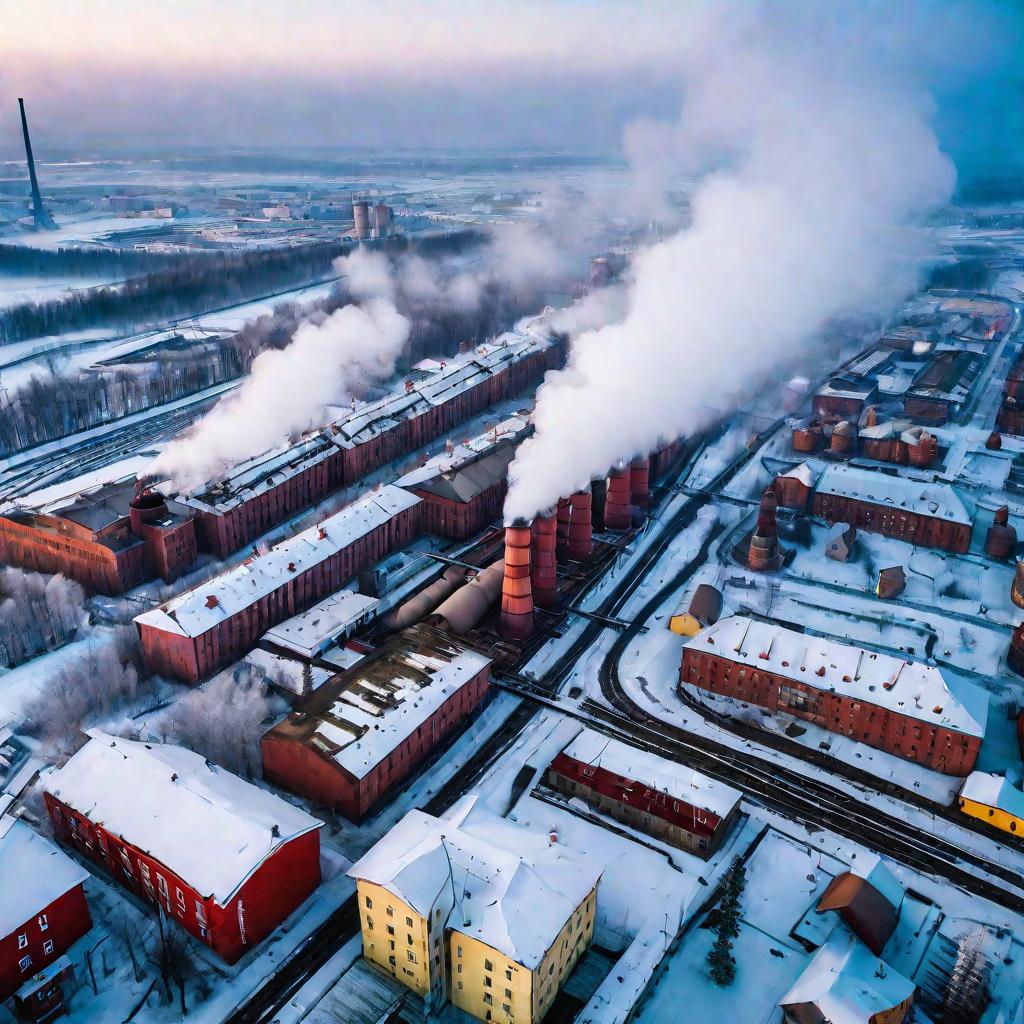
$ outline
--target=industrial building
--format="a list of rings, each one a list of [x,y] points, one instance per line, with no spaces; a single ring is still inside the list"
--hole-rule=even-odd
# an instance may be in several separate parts
[[[316,658],[339,639],[346,638],[373,618],[379,603],[378,599],[350,590],[342,589],[331,594],[308,609],[277,624],[264,634],[261,642],[272,649],[287,652],[308,660]]]
[[[351,820],[360,821],[378,800],[402,782],[431,751],[478,709],[490,690],[490,660],[443,637],[414,628],[392,638],[353,668],[332,678],[299,703],[287,717],[264,734],[261,744],[264,776],[268,781],[346,815]]]
[[[298,808],[181,747],[124,740],[93,730],[87,743],[64,765],[43,775],[44,799],[58,838],[98,865],[137,897],[154,906],[231,965],[274,930],[317,888],[321,879],[319,830],[322,823]]]
[[[152,490],[138,492],[134,480],[122,480],[50,501],[35,508],[13,509],[0,518],[0,561],[42,572],[59,573],[79,581],[88,591],[110,595],[121,593],[157,576],[171,582],[185,572],[197,557],[196,535],[191,515],[171,511],[163,497]]]
[[[939,548],[957,553],[967,553],[971,544],[972,520],[963,501],[952,485],[939,482],[928,483],[847,464],[805,463],[776,477],[773,486],[782,507],[807,511],[832,523],[843,522],[863,530],[901,539],[920,546]]]
[[[618,821],[705,859],[709,858],[719,847],[735,821],[742,793],[695,771],[638,749],[589,729],[583,729],[555,758],[548,767],[545,778],[550,786],[569,797],[577,797]]]
[[[593,937],[600,866],[561,845],[556,834],[535,833],[494,814],[474,794],[463,797],[440,819],[415,809],[409,812],[347,873],[356,880],[364,957],[423,997],[430,1010],[438,1011],[447,999],[457,1008],[477,1018],[502,1024],[530,1024],[541,1021]]]
[[[396,485],[406,488],[422,499],[422,525],[423,531],[454,539],[466,539],[477,533],[500,515],[507,489],[507,471],[521,441],[533,431],[527,414],[510,417],[485,433],[446,450],[397,480]]]
[[[939,352],[914,376],[910,388],[904,396],[904,410],[907,416],[930,425],[941,425],[946,423],[958,413],[968,398],[985,362],[981,355],[967,351],[944,350]]]
[[[83,886],[89,873],[48,840],[15,816],[5,816],[0,819],[0,978],[0,1001],[4,1001],[41,970],[56,962],[92,925]]]
[[[419,532],[419,498],[402,489],[389,485],[367,495],[320,523],[282,542],[266,554],[255,555],[200,586],[136,618],[143,650],[151,670],[192,684],[241,657],[270,628],[309,607],[336,590],[362,570],[409,543]]]
[[[987,695],[973,684],[961,683],[963,701],[951,692],[939,668],[801,633],[775,623],[731,615],[700,633],[683,648],[679,682],[801,720],[946,774],[964,776],[973,770],[984,735],[987,716]]]

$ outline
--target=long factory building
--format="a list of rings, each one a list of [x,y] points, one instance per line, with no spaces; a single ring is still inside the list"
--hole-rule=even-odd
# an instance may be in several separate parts
[[[398,386],[382,398],[337,411],[337,417],[326,429],[236,466],[229,474],[190,493],[163,498],[156,489],[135,494],[133,481],[122,479],[40,504],[22,503],[9,507],[0,518],[0,558],[8,564],[65,575],[82,583],[91,592],[119,594],[158,576],[169,582],[186,572],[202,550],[224,558],[366,474],[431,442],[470,418],[540,382],[546,371],[560,364],[564,350],[561,341],[549,337],[543,316],[521,323],[516,330],[444,361],[423,360]]]

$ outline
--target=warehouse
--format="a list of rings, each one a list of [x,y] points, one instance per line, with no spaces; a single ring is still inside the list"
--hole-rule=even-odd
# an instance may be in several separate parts
[[[454,539],[468,539],[500,516],[507,489],[507,471],[521,441],[533,431],[527,415],[516,415],[504,421],[488,432],[445,451],[395,482],[421,498],[423,531]]]
[[[945,350],[940,352],[914,377],[911,387],[904,399],[904,410],[906,415],[929,425],[941,425],[947,423],[962,407],[967,400],[982,369],[984,361],[979,354]]]
[[[409,543],[419,532],[419,498],[390,484],[367,495],[320,523],[284,541],[266,554],[252,556],[239,565],[135,619],[147,663],[151,670],[192,684],[238,659],[270,628],[309,607],[336,590],[357,573]]]
[[[53,500],[38,507],[12,510],[0,518],[0,561],[38,571],[62,574],[81,583],[88,591],[110,595],[119,594],[159,575],[168,582],[177,578],[197,559],[196,533],[191,514],[172,513],[162,495],[150,490],[137,493],[135,481],[124,478],[87,491]]]
[[[960,683],[960,691],[970,703],[969,708],[952,693],[938,668],[810,635],[769,622],[731,615],[705,630],[683,647],[679,682],[787,715],[946,774],[964,776],[973,769],[985,731],[988,695],[972,684]]]
[[[305,611],[274,626],[263,635],[263,643],[281,651],[292,653],[308,660],[318,657],[339,638],[347,638],[358,628],[373,619],[379,600],[350,590],[343,589],[331,594]]]
[[[812,401],[812,410],[816,415],[846,418],[859,416],[866,405],[874,401],[877,395],[877,385],[872,381],[857,375],[847,374],[833,377],[814,394]]]
[[[97,864],[138,897],[154,905],[231,964],[281,924],[320,885],[320,820],[183,748],[170,745],[129,741],[91,730],[89,741],[62,768],[49,770],[43,777],[44,799],[58,838]]]
[[[263,736],[261,746],[265,779],[341,813],[353,821],[361,820],[378,800],[406,778],[423,759],[478,708],[490,690],[490,659],[438,635],[413,629],[397,635],[354,668],[324,683]]]
[[[549,785],[570,797],[578,797],[617,820],[705,859],[709,858],[721,844],[737,816],[741,795],[738,791],[684,766],[671,762],[588,729],[583,729],[555,758],[547,769],[546,778]]]
[[[847,464],[829,465],[808,462],[777,477],[773,486],[783,507],[805,510],[832,523],[845,522],[857,528],[907,541],[915,545],[938,548],[961,554],[969,551],[973,524],[964,502],[952,485],[937,482],[927,483]]]

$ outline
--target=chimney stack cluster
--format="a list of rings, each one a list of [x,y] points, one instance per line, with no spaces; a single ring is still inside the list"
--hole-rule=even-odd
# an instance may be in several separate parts
[[[584,561],[590,558],[593,549],[592,542],[592,496],[589,488],[574,494],[571,499],[568,544],[568,559],[575,561]]]
[[[631,515],[630,508],[631,502],[630,471],[626,463],[619,463],[611,470],[608,480],[604,514],[606,530],[625,531],[631,527]]]

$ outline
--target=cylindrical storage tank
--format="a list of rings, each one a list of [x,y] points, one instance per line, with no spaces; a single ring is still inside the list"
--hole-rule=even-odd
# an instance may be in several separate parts
[[[374,213],[375,225],[378,233],[378,237],[382,237],[387,233],[390,223],[390,208],[383,202],[378,202],[374,209]]]
[[[558,500],[556,512],[557,533],[556,546],[557,560],[563,562],[567,559],[570,518],[570,499],[566,497]]]
[[[592,530],[599,532],[605,530],[605,509],[607,489],[607,480],[604,476],[593,478],[590,483],[591,497],[591,516]]]
[[[813,453],[819,450],[823,443],[823,433],[819,425],[795,427],[792,432],[792,446],[795,451],[803,453]]]
[[[1012,635],[1008,652],[1007,659],[1009,667],[1018,675],[1024,676],[1024,623],[1017,626]]]
[[[1017,541],[1015,529],[1008,524],[1008,508],[1004,506],[996,511],[993,523],[986,536],[984,549],[987,555],[993,559],[1006,560],[1015,552]]]
[[[139,534],[143,525],[163,519],[167,516],[168,510],[165,498],[156,491],[146,488],[136,495],[129,505],[129,516],[130,526],[133,533]]]
[[[534,603],[541,607],[550,607],[555,604],[557,596],[556,544],[557,540],[557,521],[553,511],[534,518],[531,530],[531,580]]]
[[[938,449],[936,437],[926,431],[922,431],[916,443],[907,443],[907,458],[910,465],[919,468],[926,468],[932,465],[938,458]]]
[[[498,560],[474,576],[470,581],[450,595],[434,612],[427,621],[440,626],[457,636],[462,636],[477,624],[500,594],[504,575],[503,561]]]
[[[1014,604],[1024,608],[1024,561],[1017,560],[1015,570],[1015,576],[1011,586],[1011,598]]]
[[[837,454],[855,454],[858,434],[855,426],[849,421],[844,420],[836,425],[833,429],[831,443],[831,451]]]
[[[568,556],[570,560],[583,561],[588,560],[593,552],[591,510],[591,494],[589,489],[574,494],[571,499],[571,511],[568,547]]]
[[[628,467],[623,463],[619,463],[609,474],[605,506],[605,526],[607,530],[621,531],[628,530],[631,525],[630,500],[630,476]]]
[[[369,204],[365,201],[353,201],[354,236],[360,240],[368,238],[370,233],[369,214]]]
[[[650,504],[649,481],[649,472],[650,464],[647,456],[633,460],[630,466],[630,484],[631,504],[640,508],[646,512]]]
[[[533,627],[533,603],[531,583],[531,526],[528,521],[520,519],[507,526],[505,532],[504,575],[503,579],[500,630],[502,636],[511,639],[526,639],[531,634]]]

